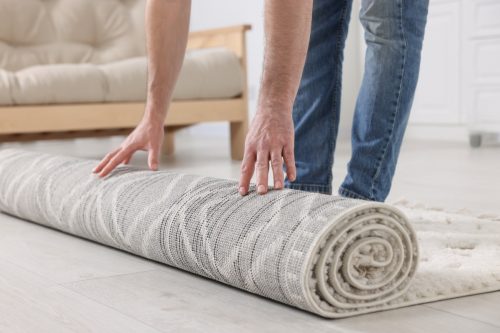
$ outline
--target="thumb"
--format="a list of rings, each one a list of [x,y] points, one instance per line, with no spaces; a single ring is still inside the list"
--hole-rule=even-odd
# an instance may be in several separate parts
[[[158,170],[159,160],[160,151],[158,147],[155,147],[149,150],[148,161],[149,168],[154,171],[156,171]]]

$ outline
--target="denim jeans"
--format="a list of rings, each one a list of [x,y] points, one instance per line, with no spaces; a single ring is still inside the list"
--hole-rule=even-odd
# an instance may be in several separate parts
[[[418,77],[421,51],[428,10],[428,0],[362,0],[360,18],[365,33],[366,51],[364,76],[355,109],[352,132],[352,155],[348,167],[348,173],[338,191],[342,196],[383,202],[389,193],[400,149],[410,112]],[[294,104],[293,115],[295,130],[295,152],[297,175],[295,182],[285,181],[286,188],[332,194],[332,167],[339,122],[343,54],[353,0],[314,0],[312,28],[308,52],[299,90]]]

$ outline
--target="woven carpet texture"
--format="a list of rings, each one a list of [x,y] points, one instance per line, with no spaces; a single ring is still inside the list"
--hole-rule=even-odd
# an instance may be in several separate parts
[[[254,187],[249,195],[242,197],[238,194],[236,181],[161,171],[153,172],[126,166],[120,167],[103,180],[92,174],[95,161],[9,149],[0,151],[0,211],[175,267],[329,318],[337,318],[398,307],[415,302],[407,296],[407,291],[416,273],[419,254],[415,232],[402,212],[390,205],[291,190],[272,191],[266,195],[256,195]]]

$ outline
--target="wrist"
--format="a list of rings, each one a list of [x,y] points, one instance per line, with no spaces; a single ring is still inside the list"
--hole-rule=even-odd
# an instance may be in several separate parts
[[[164,126],[164,124],[166,116],[166,112],[159,111],[163,109],[159,109],[154,107],[146,106],[145,112],[142,119],[142,122],[152,126]]]
[[[276,116],[281,118],[286,117],[291,117],[292,114],[293,104],[288,101],[281,101],[274,98],[261,98],[261,100],[259,101],[256,114],[263,116]]]
[[[289,78],[284,77],[280,80],[271,79],[266,75],[264,73],[264,77],[262,80],[260,88],[259,103],[260,106],[287,110],[291,111],[297,93],[291,84]]]
[[[165,94],[160,94],[150,87],[148,93],[144,115],[144,120],[153,123],[164,123],[169,105],[169,97],[164,95]]]

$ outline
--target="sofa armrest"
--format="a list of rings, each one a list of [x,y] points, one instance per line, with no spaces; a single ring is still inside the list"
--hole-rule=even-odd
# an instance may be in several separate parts
[[[251,29],[251,25],[240,25],[236,26],[227,27],[191,32],[189,36],[187,49],[198,49],[218,47],[224,47],[234,52],[243,62],[246,56],[246,39],[245,32]]]
[[[249,30],[251,30],[251,25],[245,24],[241,25],[240,25],[225,27],[209,29],[190,32],[189,37],[200,37],[212,35],[220,35],[237,32],[238,33],[243,33]]]

